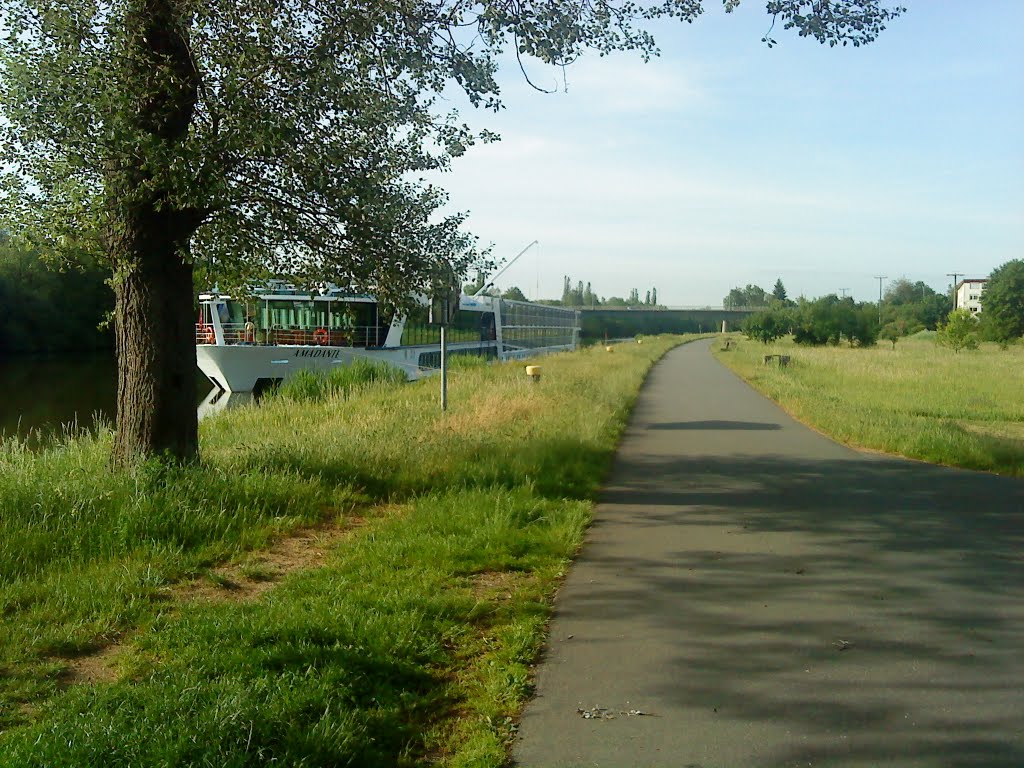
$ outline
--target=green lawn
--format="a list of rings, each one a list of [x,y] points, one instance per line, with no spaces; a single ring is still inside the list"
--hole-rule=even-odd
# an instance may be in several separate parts
[[[451,373],[448,414],[438,412],[437,380],[344,387],[319,403],[306,387],[301,402],[282,397],[222,415],[201,424],[203,464],[174,470],[150,464],[129,475],[108,469],[109,433],[61,443],[35,454],[12,440],[0,445],[0,743],[3,766],[254,765],[502,765],[529,682],[529,666],[539,650],[554,591],[590,520],[592,504],[640,385],[652,361],[683,339],[668,337],[544,358],[541,384],[528,384],[521,364],[461,366]]]
[[[954,353],[931,340],[910,338],[899,341],[894,350],[888,342],[864,349],[845,347],[801,347],[787,341],[766,345],[743,339],[735,351],[721,351],[721,344],[714,345],[718,358],[801,420],[844,443],[941,464],[1019,476],[1024,475],[1024,347],[1018,345],[1002,351],[995,345],[983,344],[979,350]],[[792,362],[786,369],[762,365],[763,354],[790,354]]]

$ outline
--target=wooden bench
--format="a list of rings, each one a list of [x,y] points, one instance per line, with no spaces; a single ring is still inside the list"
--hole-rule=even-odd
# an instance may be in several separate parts
[[[791,359],[789,355],[773,354],[764,355],[763,360],[763,364],[768,365],[776,362],[780,368],[787,367]]]

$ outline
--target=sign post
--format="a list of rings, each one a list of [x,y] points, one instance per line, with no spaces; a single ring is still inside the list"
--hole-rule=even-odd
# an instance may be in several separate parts
[[[446,325],[441,325],[440,330],[440,367],[441,389],[441,410],[446,412],[447,406],[447,350]]]
[[[443,273],[436,278],[432,287],[432,292],[428,322],[440,326],[440,368],[441,390],[441,411],[447,411],[447,337],[446,330],[447,326],[454,318],[459,307],[460,288],[456,276],[447,268]]]

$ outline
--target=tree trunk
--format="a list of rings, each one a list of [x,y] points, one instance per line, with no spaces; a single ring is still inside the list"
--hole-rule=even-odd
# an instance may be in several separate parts
[[[193,460],[198,454],[196,366],[192,266],[185,258],[180,242],[183,225],[180,214],[149,213],[137,226],[130,243],[125,243],[123,267],[115,279],[115,325],[118,377],[117,408],[117,434],[114,449],[114,463],[125,465],[138,459],[155,456],[181,461]],[[191,237],[192,230],[186,222],[184,228]]]
[[[197,103],[198,75],[189,50],[186,7],[182,0],[129,0],[126,16],[128,67],[124,120],[146,139],[137,151],[124,152],[107,167],[106,190],[108,207],[107,250],[114,268],[115,328],[118,371],[117,432],[113,460],[122,465],[152,456],[186,462],[198,456],[195,338],[192,313],[193,301],[192,264],[189,258],[189,242],[205,217],[202,212],[177,202],[173,193],[156,180],[169,171],[154,176],[152,165],[177,156],[176,148],[186,141]],[[145,149],[156,145],[158,152]]]

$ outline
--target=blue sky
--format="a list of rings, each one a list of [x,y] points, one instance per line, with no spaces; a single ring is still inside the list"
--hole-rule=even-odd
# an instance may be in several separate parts
[[[1024,258],[1024,47],[1018,36],[1024,25],[1024,1],[902,0],[909,9],[870,47],[829,49],[776,29],[777,48],[760,43],[770,24],[763,2],[747,0],[729,16],[716,0],[706,0],[707,12],[692,25],[665,23],[653,28],[663,54],[646,65],[636,55],[587,56],[562,73],[534,63],[527,70],[537,83],[559,91],[546,96],[528,87],[514,62],[504,65],[500,80],[506,109],[496,115],[451,101],[473,127],[499,131],[502,142],[474,148],[437,181],[450,192],[452,209],[470,211],[467,228],[494,247],[495,256],[510,258],[534,239],[540,242],[503,275],[500,286],[518,285],[531,298],[560,296],[563,275],[589,282],[602,297],[657,286],[660,302],[671,305],[718,305],[731,287],[754,282],[769,290],[780,276],[791,296],[816,296],[845,289],[858,300],[878,299],[878,275],[924,281],[939,291],[949,285],[952,271],[979,278],[1011,258]]]

